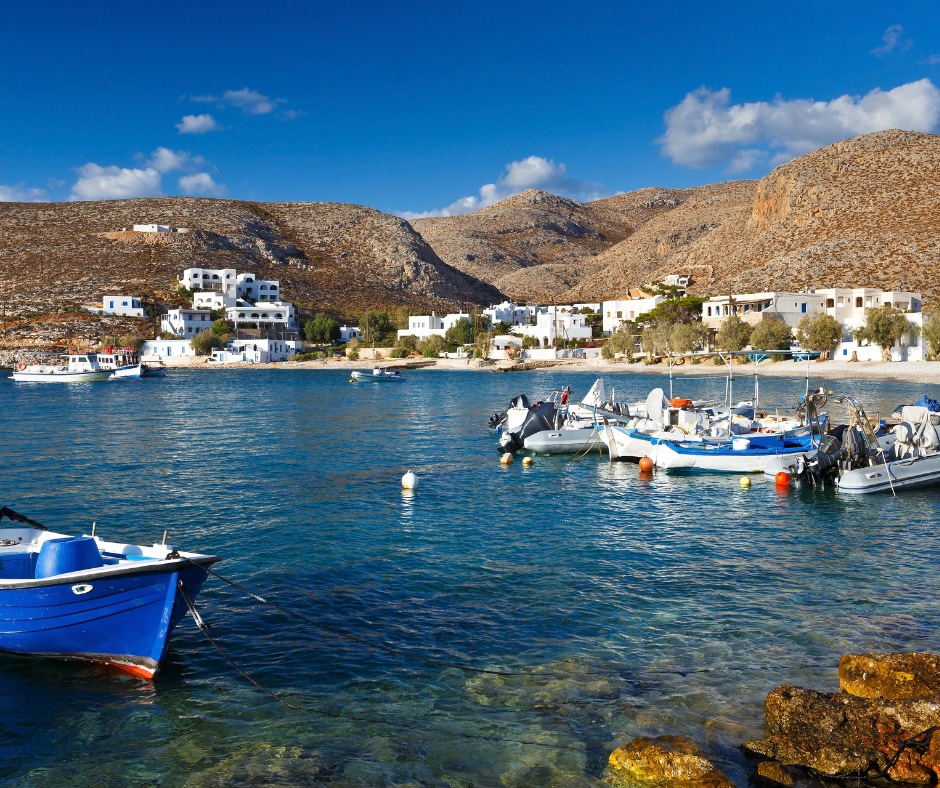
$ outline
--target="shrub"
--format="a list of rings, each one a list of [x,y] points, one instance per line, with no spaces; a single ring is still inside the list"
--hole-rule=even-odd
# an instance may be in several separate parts
[[[408,356],[410,352],[408,348],[399,346],[399,347],[393,347],[389,354],[390,358],[404,358]]]
[[[701,363],[701,359],[698,357],[693,356],[694,357],[689,358],[690,364],[697,365]]]
[[[754,349],[783,350],[789,349],[792,339],[792,331],[786,323],[778,319],[764,319],[754,327],[750,337],[750,344]]]
[[[717,355],[712,358],[713,365],[718,366],[725,365],[725,362],[721,356]]]
[[[610,345],[606,343],[601,349],[600,353],[601,357],[605,359],[609,359],[613,358],[614,354],[609,346]]]
[[[525,335],[522,340],[522,345],[523,349],[540,348],[540,342],[533,336],[529,335]]]
[[[420,351],[423,357],[428,358],[436,358],[444,348],[445,344],[443,338],[437,335],[432,335],[420,345]]]
[[[133,347],[135,351],[140,351],[145,341],[143,337],[132,335],[124,335],[118,338],[117,344],[123,347]]]
[[[231,334],[235,329],[234,322],[222,318],[214,320],[211,331],[218,335],[222,335]]]
[[[740,351],[748,344],[752,329],[750,325],[735,315],[729,315],[722,323],[715,338],[719,348],[726,351]]]
[[[410,350],[418,350],[419,342],[417,335],[405,335],[398,338],[397,345],[402,348]]]
[[[190,345],[197,355],[201,356],[210,355],[213,349],[222,348],[225,344],[224,337],[209,331],[202,331],[190,339]]]
[[[844,331],[842,324],[828,314],[821,314],[814,317],[803,318],[797,326],[797,339],[801,347],[808,350],[816,350],[820,352],[820,361],[827,357],[832,346],[842,338]]]
[[[488,358],[493,348],[493,335],[488,332],[483,332],[478,334],[475,341],[475,350],[474,357]],[[480,356],[476,356],[478,352]]]

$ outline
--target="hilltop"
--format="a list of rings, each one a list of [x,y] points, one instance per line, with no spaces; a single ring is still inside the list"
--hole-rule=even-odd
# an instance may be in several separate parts
[[[815,151],[777,167],[755,185],[742,182],[715,185],[711,194],[702,193],[603,252],[594,261],[600,270],[565,293],[560,300],[617,298],[627,287],[662,279],[666,274],[688,272],[697,278],[692,293],[745,292],[860,286],[891,288],[922,292],[926,301],[936,303],[940,297],[937,263],[940,258],[940,208],[936,196],[940,187],[940,137],[922,133],[891,130],[856,137]]]
[[[231,267],[281,281],[285,299],[344,314],[355,314],[367,308],[403,305],[421,309],[445,309],[470,300],[480,304],[499,297],[497,289],[448,266],[406,221],[364,206],[329,203],[260,203],[198,198],[154,198],[111,201],[33,204],[0,202],[0,298],[8,314],[99,302],[104,293],[140,294],[147,302],[176,305],[177,276],[188,266]],[[151,222],[190,228],[188,233],[139,233],[122,231],[134,224]]]

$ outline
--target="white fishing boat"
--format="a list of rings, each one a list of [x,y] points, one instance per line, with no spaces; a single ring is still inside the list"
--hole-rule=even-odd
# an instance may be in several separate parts
[[[95,353],[71,353],[67,356],[67,363],[63,365],[26,364],[22,361],[17,365],[12,377],[15,382],[50,383],[90,382],[107,380],[111,375],[113,370],[101,368]]]
[[[398,371],[387,370],[376,367],[370,373],[359,371],[354,371],[351,373],[354,380],[359,381],[385,382],[401,382],[405,380]]]
[[[130,378],[139,378],[143,376],[143,367],[135,348],[130,346],[123,347],[117,346],[107,346],[104,353],[97,353],[97,361],[101,367],[112,371],[111,379]]]

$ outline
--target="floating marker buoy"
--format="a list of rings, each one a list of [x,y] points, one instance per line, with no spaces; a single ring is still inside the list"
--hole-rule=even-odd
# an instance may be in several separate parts
[[[354,380],[352,378],[348,381],[351,383],[354,383]]]
[[[641,471],[652,471],[654,467],[654,463],[649,457],[644,455],[639,462],[639,467]]]
[[[514,460],[512,453],[504,453],[501,457],[500,462],[504,465],[509,465],[513,464]]]
[[[410,469],[402,478],[402,487],[405,489],[412,489],[416,488],[418,482],[418,478]]]
[[[779,471],[775,476],[775,482],[776,486],[780,487],[789,486],[790,476],[784,471]]]
[[[534,462],[532,458],[527,456],[522,461],[523,466],[531,466],[535,463]]]
[[[746,476],[742,476],[739,483],[742,488],[748,488],[751,484],[750,479]]]

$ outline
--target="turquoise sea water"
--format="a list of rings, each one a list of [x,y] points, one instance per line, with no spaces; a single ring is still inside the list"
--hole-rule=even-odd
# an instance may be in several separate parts
[[[608,752],[639,734],[690,734],[740,786],[753,768],[740,751],[742,741],[761,735],[763,697],[781,681],[836,690],[838,657],[847,651],[940,649],[937,490],[851,499],[829,490],[779,492],[759,477],[744,491],[735,476],[659,472],[645,479],[633,464],[539,456],[533,468],[501,467],[485,420],[518,393],[540,396],[567,382],[582,395],[596,376],[545,371],[522,375],[432,371],[409,373],[407,384],[351,384],[342,372],[262,370],[172,372],[165,380],[33,387],[0,380],[4,433],[0,455],[0,502],[64,532],[88,532],[93,519],[104,537],[152,544],[169,528],[171,545],[225,557],[218,570],[291,608],[338,628],[418,655],[529,675],[498,678],[412,662],[308,629],[212,580],[198,602],[215,636],[249,674],[303,709],[291,711],[252,687],[224,662],[187,617],[174,635],[167,665],[153,683],[74,664],[0,657],[0,786],[23,786],[600,786]],[[837,385],[883,413],[924,393],[938,398],[938,386],[845,381]],[[606,376],[620,399],[640,399],[665,380],[657,375]],[[804,390],[802,380],[761,382],[761,399],[787,405]],[[723,395],[723,380],[679,381],[676,396]],[[415,494],[402,493],[399,479],[410,467],[421,477]],[[752,384],[742,380],[734,392],[747,397]]]

